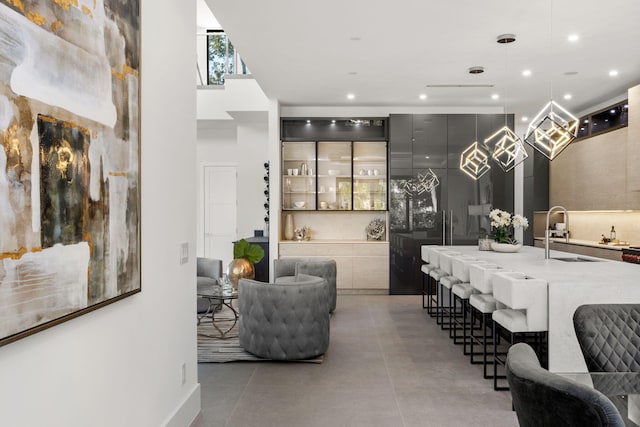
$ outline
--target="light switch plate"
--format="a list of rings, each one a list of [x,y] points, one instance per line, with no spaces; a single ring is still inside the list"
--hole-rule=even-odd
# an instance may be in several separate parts
[[[182,242],[180,246],[180,265],[186,264],[189,260],[189,246],[188,242]]]

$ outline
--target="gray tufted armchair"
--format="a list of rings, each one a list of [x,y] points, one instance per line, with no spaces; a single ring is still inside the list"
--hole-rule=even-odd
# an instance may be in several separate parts
[[[239,345],[249,352],[261,357],[276,360],[297,360],[315,357],[325,353],[329,344],[329,327],[328,290],[325,279],[301,274],[279,283],[270,284],[247,279],[240,279],[238,293],[238,303],[240,315],[239,326]]]
[[[573,319],[575,332],[589,372],[640,372],[640,304],[591,304],[581,306],[576,309]]]
[[[329,311],[334,312],[336,308],[337,291],[336,286],[337,268],[335,260],[318,258],[313,258],[293,257],[291,258],[282,258],[274,260],[274,277],[278,284],[280,277],[296,276],[299,274],[305,274],[324,278],[327,282],[329,290]]]
[[[602,393],[588,386],[552,373],[542,368],[534,351],[528,344],[519,343],[510,347],[506,362],[506,370],[514,408],[521,427],[566,426],[594,427],[598,426],[607,427],[624,427],[625,424],[618,410],[610,400]]]

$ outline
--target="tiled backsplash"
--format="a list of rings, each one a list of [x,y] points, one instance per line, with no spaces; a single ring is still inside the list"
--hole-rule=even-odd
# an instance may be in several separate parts
[[[617,240],[630,242],[631,245],[640,245],[640,211],[569,211],[569,229],[571,234],[571,238],[583,240],[588,240],[596,242],[601,240],[602,235],[608,238],[610,233],[611,227],[615,226]],[[546,216],[546,212],[536,212],[534,215],[534,237],[543,237],[544,231]],[[561,214],[554,212],[550,221],[551,224],[558,221],[563,221]]]

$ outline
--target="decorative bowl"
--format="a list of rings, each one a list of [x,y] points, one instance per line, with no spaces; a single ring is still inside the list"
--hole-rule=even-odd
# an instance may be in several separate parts
[[[496,252],[505,253],[514,253],[519,251],[522,247],[522,243],[515,244],[505,243],[499,243],[495,241],[491,242],[491,249]]]
[[[294,201],[294,206],[298,208],[303,208],[305,206],[305,202],[303,201],[296,201],[295,203]]]
[[[328,174],[331,176],[334,176],[339,175],[340,171],[338,170],[328,170]]]

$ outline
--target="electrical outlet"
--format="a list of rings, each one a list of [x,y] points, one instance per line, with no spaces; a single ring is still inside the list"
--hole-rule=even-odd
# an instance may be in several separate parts
[[[186,363],[182,363],[181,368],[181,384],[184,385],[186,384]]]
[[[189,246],[188,242],[182,242],[180,246],[180,265],[186,264],[188,262],[189,258]]]

